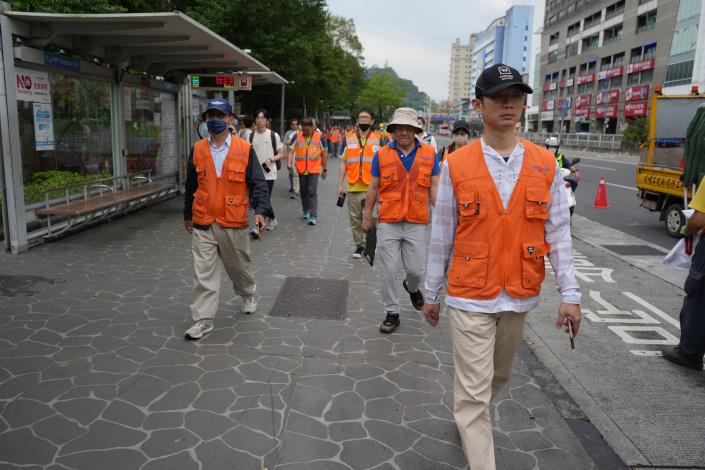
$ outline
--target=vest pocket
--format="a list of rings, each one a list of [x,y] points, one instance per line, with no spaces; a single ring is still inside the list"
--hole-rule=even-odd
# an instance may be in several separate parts
[[[542,188],[534,188],[530,187],[526,189],[526,217],[530,219],[539,219],[544,220],[548,219],[548,204],[551,200],[550,192]]]
[[[522,242],[522,284],[525,289],[534,289],[539,288],[545,277],[545,266],[544,257],[550,252],[550,245],[543,241],[537,242]]]
[[[418,185],[424,187],[430,187],[431,185],[432,168],[420,168],[418,176]]]
[[[225,196],[225,218],[227,222],[234,223],[240,223],[247,222],[248,214],[248,201],[246,196],[234,195]]]
[[[468,191],[470,192],[459,193],[457,203],[459,215],[462,217],[460,218],[479,216],[480,214],[480,208],[479,193],[472,191]]]
[[[194,194],[194,198],[192,206],[192,218],[199,220],[202,220],[206,217],[208,209],[208,199],[207,194],[203,191],[197,190]]]
[[[230,162],[227,166],[227,175],[228,181],[242,183],[246,182],[245,172],[246,168],[245,167],[244,162]]]
[[[382,168],[380,173],[381,179],[380,186],[388,186],[396,183],[397,179],[396,168]]]
[[[395,192],[391,193],[379,193],[380,209],[380,218],[387,219],[396,219],[401,217],[403,213],[402,196],[400,192]]]
[[[456,240],[452,259],[448,273],[448,284],[469,287],[473,287],[480,288],[485,286],[487,282],[489,242],[477,241],[462,241]]]

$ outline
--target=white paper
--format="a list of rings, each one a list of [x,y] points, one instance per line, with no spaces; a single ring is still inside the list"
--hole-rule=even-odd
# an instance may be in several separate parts
[[[35,102],[33,105],[34,123],[36,150],[40,151],[51,150],[55,150],[53,119],[52,105],[49,103],[39,103]]]
[[[25,101],[45,103],[51,103],[51,93],[48,72],[42,72],[17,67],[16,69],[16,85],[17,99],[21,101]]]

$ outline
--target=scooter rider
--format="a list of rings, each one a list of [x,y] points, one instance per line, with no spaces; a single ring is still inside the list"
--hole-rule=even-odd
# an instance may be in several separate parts
[[[554,154],[560,168],[567,168],[576,176],[567,180],[571,185],[573,191],[575,191],[578,185],[578,181],[581,179],[580,171],[572,164],[570,160],[561,153],[559,149],[560,145],[560,142],[557,137],[553,136],[545,139],[545,147]]]

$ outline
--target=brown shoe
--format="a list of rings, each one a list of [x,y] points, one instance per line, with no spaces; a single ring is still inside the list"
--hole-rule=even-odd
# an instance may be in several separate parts
[[[400,324],[399,314],[395,314],[387,312],[385,320],[381,323],[380,328],[381,333],[392,333]]]
[[[663,357],[668,360],[674,363],[681,365],[690,369],[697,370],[699,371],[703,369],[703,361],[696,361],[689,359],[684,356],[680,352],[677,347],[670,347],[662,350]]]

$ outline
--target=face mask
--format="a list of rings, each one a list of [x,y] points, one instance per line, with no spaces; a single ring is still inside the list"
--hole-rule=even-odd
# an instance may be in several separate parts
[[[361,131],[365,132],[370,129],[371,125],[372,124],[366,123],[359,123],[358,126]]]
[[[457,146],[461,146],[467,144],[468,140],[468,136],[464,135],[465,134],[461,134],[459,135],[453,135],[453,141],[456,145]]]
[[[207,126],[209,133],[213,135],[217,135],[221,134],[227,130],[228,124],[226,120],[217,119],[207,120]]]

